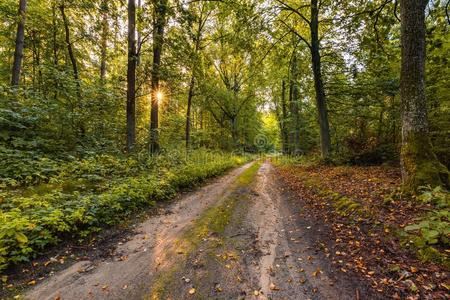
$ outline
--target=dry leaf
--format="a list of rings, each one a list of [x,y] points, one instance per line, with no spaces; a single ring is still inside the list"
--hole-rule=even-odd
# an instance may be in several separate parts
[[[36,281],[34,280],[31,281],[26,284],[31,285],[35,285],[36,283]]]
[[[269,287],[271,291],[272,290],[279,290],[279,289],[274,283],[270,283]]]
[[[316,277],[321,273],[323,272],[319,269],[321,268],[317,268],[316,271],[313,272],[313,276]]]

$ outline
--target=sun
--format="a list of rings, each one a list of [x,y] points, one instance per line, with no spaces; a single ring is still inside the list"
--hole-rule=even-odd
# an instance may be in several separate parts
[[[156,98],[158,102],[161,102],[162,101],[164,97],[164,93],[161,91],[157,91],[156,94]]]

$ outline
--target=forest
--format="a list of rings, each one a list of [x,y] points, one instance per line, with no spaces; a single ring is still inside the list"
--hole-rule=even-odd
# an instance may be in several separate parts
[[[450,1],[428,0],[4,0],[0,1],[0,299],[142,299],[448,299],[450,259]]]

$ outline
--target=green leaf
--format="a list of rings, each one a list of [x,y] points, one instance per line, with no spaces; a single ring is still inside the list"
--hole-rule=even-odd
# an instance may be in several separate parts
[[[405,231],[411,231],[418,230],[422,227],[421,226],[417,224],[415,224],[407,226],[403,229],[405,229]]]
[[[24,234],[20,232],[16,232],[15,235],[16,240],[20,243],[23,244],[28,242],[28,238]]]

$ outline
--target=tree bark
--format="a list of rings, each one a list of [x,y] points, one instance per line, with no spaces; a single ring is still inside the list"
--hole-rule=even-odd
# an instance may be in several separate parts
[[[135,129],[136,125],[135,114],[135,102],[136,80],[136,66],[137,62],[136,47],[136,5],[135,0],[128,0],[128,55],[127,78],[127,105],[126,109],[127,123],[127,152],[130,153],[134,150],[135,142]]]
[[[401,14],[401,67],[400,90],[402,109],[402,137],[401,164],[403,187],[405,192],[416,192],[420,186],[430,185],[432,186],[443,185],[449,186],[449,173],[446,167],[440,163],[433,151],[429,135],[429,131],[425,93],[425,10],[428,0],[400,0]]]
[[[106,62],[107,56],[107,44],[109,31],[108,28],[109,24],[108,23],[108,4],[107,0],[102,0],[101,6],[102,22],[101,44],[101,52],[100,73],[100,80],[102,84],[104,84],[107,70]]]
[[[141,49],[142,38],[141,37],[141,33],[137,26],[136,25],[137,39],[137,48],[140,49]],[[140,53],[137,53],[137,58],[136,65],[139,66],[140,64],[141,59],[140,57]],[[138,10],[140,10],[142,5],[141,2],[141,0],[138,0],[137,5]],[[140,19],[138,19],[138,24],[140,21]]]
[[[189,88],[187,105],[186,118],[185,136],[186,142],[186,147],[187,151],[190,147],[191,117],[191,112],[192,100],[194,95],[195,81],[195,72],[196,64],[195,59],[200,47],[202,32],[203,25],[205,24],[201,14],[198,21],[198,25],[196,34],[194,38],[195,45],[193,54],[194,56],[192,64],[191,77]]]
[[[73,71],[73,75],[77,88],[77,93],[80,98],[81,96],[81,89],[79,80],[79,76],[77,63],[73,49],[73,48],[70,35],[69,25],[65,12],[65,6],[64,1],[59,7],[62,16],[65,32],[65,40],[68,52],[72,67]]]
[[[326,159],[329,155],[331,150],[331,142],[326,99],[323,82],[321,71],[320,40],[319,42],[319,22],[318,17],[319,15],[318,0],[311,0],[311,18],[310,22],[311,38],[311,50],[312,68],[314,79],[314,83],[316,95],[316,103],[318,111],[318,119],[320,128],[321,148],[322,157]]]
[[[166,19],[167,5],[167,0],[154,0],[154,18],[153,41],[153,61],[151,81],[151,94],[150,139],[150,153],[154,154],[158,153],[160,149],[159,140],[159,106],[157,94],[160,90],[161,65],[161,61],[164,39],[164,32]]]
[[[186,149],[189,150],[190,146],[190,138],[191,118],[191,112],[192,100],[194,93],[195,80],[195,76],[194,71],[192,71],[189,89],[187,102],[186,119],[185,133],[186,145]]]
[[[285,80],[282,80],[281,109],[282,109],[281,114],[282,112],[281,119],[281,125],[282,145],[282,150],[283,154],[287,154],[288,152],[288,146],[289,140],[288,142],[287,121],[287,117],[288,119],[287,113],[287,109],[285,96],[286,92],[286,84]]]
[[[299,107],[300,93],[298,83],[298,74],[299,76],[297,51],[294,50],[291,63],[291,92],[292,94],[290,100],[290,108],[292,117],[293,129],[292,127],[293,147],[293,154],[298,154],[300,150],[300,127],[299,129],[300,124]]]
[[[19,8],[18,12],[20,19],[18,24],[15,45],[14,59],[13,64],[12,73],[11,86],[18,86],[19,84],[23,55],[24,43],[24,34],[25,24],[27,0],[19,0]]]

